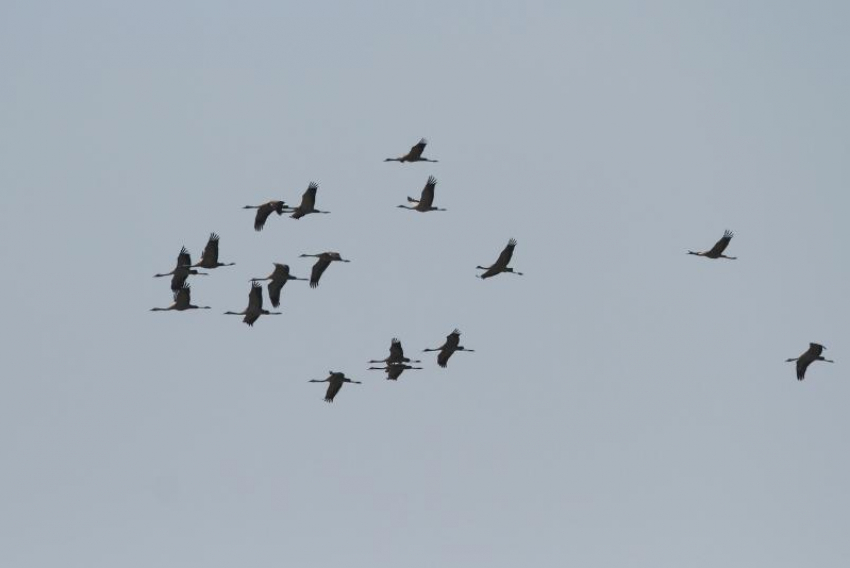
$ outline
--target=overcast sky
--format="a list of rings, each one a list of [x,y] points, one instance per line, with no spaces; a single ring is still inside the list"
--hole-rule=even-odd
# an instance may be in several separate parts
[[[356,567],[842,567],[850,556],[848,280],[850,9],[846,2],[432,2],[0,2],[0,190],[2,254],[0,341],[0,557],[9,568]],[[266,276],[278,261],[307,277],[312,263],[298,254],[337,250],[352,263],[331,265],[316,290],[294,281],[283,290],[282,316],[261,318],[252,329],[221,312],[246,308],[250,277]],[[171,303],[167,280],[150,277],[171,269],[183,244],[197,259],[211,231],[221,234],[221,260],[237,264],[191,280],[194,304],[214,306],[208,311],[150,313]],[[474,353],[458,353],[440,370],[432,353],[395,383],[366,368],[398,336],[409,354],[440,345],[455,326]],[[317,207],[333,212],[298,220],[274,216],[259,234],[244,206],[278,198],[296,202],[311,180],[319,183]],[[476,279],[475,265],[492,263],[510,238],[518,239],[513,265],[526,275]],[[801,384],[785,359],[803,353],[810,341],[824,343],[836,364],[815,363]],[[438,178],[435,203],[447,212],[422,214],[395,207],[420,192],[429,174]],[[435,164],[385,164],[424,136]],[[727,261],[695,258],[684,251],[709,249],[727,228],[735,231]],[[364,384],[344,386],[333,405],[322,402],[328,370],[340,370]]]

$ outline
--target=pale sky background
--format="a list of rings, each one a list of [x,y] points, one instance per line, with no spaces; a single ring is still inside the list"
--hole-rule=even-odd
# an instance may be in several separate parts
[[[0,3],[0,197],[2,216],[0,447],[0,564],[9,568],[300,567],[844,567],[850,557],[848,279],[850,8],[846,2],[358,2],[5,2]],[[221,312],[245,309],[250,277],[267,275],[278,260],[306,277],[312,262],[296,255],[337,249],[353,263],[331,265],[316,291],[293,281],[283,292],[283,316],[261,319],[253,329]],[[221,260],[238,264],[192,280],[194,303],[215,307],[207,312],[150,313],[172,301],[166,280],[150,276],[171,269],[182,244],[197,258],[211,231],[221,234]],[[443,370],[427,355],[425,367],[391,383],[364,363],[385,356],[393,335],[411,352],[438,345],[455,326],[475,354],[457,354]],[[296,221],[275,216],[258,235],[244,206],[274,198],[296,201],[311,179],[320,183],[318,206],[333,212]],[[477,280],[475,265],[492,263],[511,236],[518,240],[513,265],[527,275]],[[814,364],[802,384],[784,359],[802,354],[811,340],[825,344],[836,365]],[[420,190],[429,174],[438,177],[436,204],[450,211],[424,215],[395,208]],[[307,383],[333,368],[365,383],[345,386],[332,406],[322,402],[325,386]],[[726,228],[736,231],[727,262],[688,257],[685,250],[710,248]],[[436,164],[387,164],[424,135]]]

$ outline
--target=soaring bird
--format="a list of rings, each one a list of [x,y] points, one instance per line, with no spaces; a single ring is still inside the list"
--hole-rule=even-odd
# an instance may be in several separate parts
[[[723,236],[709,251],[701,252],[688,251],[688,254],[706,257],[713,259],[721,258],[734,260],[738,257],[732,257],[722,254],[729,244],[734,235],[732,231],[726,230]]]
[[[408,153],[403,156],[396,158],[388,158],[383,161],[388,162],[393,161],[404,162],[415,162],[419,161],[430,162],[436,162],[439,160],[433,160],[422,157],[422,154],[428,142],[424,137],[417,144],[412,147]]]
[[[429,176],[426,184],[421,193],[420,199],[418,200],[408,196],[406,201],[417,204],[414,206],[398,205],[398,207],[422,212],[435,211],[446,211],[446,209],[438,208],[433,206],[434,192],[437,181],[433,176]]]
[[[389,365],[414,362],[412,363],[419,363],[422,361],[416,360],[412,360],[404,356],[403,349],[400,340],[396,338],[391,339],[390,354],[387,358],[380,360],[370,360],[369,364],[378,363],[385,363]]]
[[[185,282],[182,287],[173,293],[174,303],[167,308],[160,308],[156,307],[151,309],[150,311],[168,311],[172,310],[179,311],[183,311],[191,309],[210,309],[210,306],[197,306],[191,304],[190,291],[190,286]]]
[[[461,351],[474,352],[474,350],[460,346],[459,343],[461,332],[456,328],[452,333],[447,336],[446,341],[443,345],[437,348],[431,348],[423,350],[423,352],[427,352],[440,351],[437,360],[439,366],[445,368],[449,359],[455,351]]]
[[[315,209],[315,203],[318,186],[315,182],[310,182],[309,186],[302,196],[301,202],[298,207],[294,208],[291,217],[295,219],[299,219],[304,216],[313,213],[319,213],[324,214],[331,213],[328,211],[323,211]]]
[[[154,277],[159,277],[172,276],[170,287],[172,292],[176,292],[182,288],[186,281],[189,275],[208,275],[207,273],[203,273],[196,270],[191,267],[192,263],[190,254],[184,246],[178,256],[177,263],[174,269],[170,273],[155,274]]]
[[[292,211],[291,209],[286,207],[285,201],[272,200],[263,204],[255,206],[248,205],[243,207],[245,209],[257,209],[254,225],[255,231],[260,231],[262,230],[267,219],[271,214],[272,212],[276,212],[279,216],[286,212]]]
[[[517,243],[512,237],[506,246],[500,254],[496,262],[490,267],[479,266],[476,268],[481,269],[486,271],[478,277],[485,279],[501,273],[510,273],[518,275],[522,275],[522,273],[516,271],[508,266],[513,254],[514,249]]]
[[[350,383],[361,384],[361,382],[349,379],[341,372],[329,371],[329,377],[323,380],[311,380],[307,382],[325,383],[326,381],[329,385],[324,400],[329,403],[332,402],[344,383]]]
[[[323,273],[328,267],[332,261],[351,262],[342,258],[338,252],[324,252],[319,254],[301,254],[300,257],[316,257],[320,260],[317,260],[312,269],[310,281],[310,287],[314,288],[318,286],[320,278]]]
[[[387,380],[397,380],[404,371],[410,369],[420,370],[424,368],[420,367],[416,367],[406,364],[401,363],[397,364],[389,364],[385,367],[369,367],[369,370],[382,370],[387,372]]]
[[[270,276],[263,278],[255,278],[251,281],[263,281],[268,280],[272,281],[267,286],[270,299],[273,307],[279,307],[281,291],[288,280],[301,280],[306,281],[306,278],[300,278],[290,275],[290,267],[285,264],[274,263],[275,268]]]
[[[252,282],[252,286],[249,295],[249,303],[247,308],[242,312],[225,312],[225,315],[244,315],[243,322],[250,326],[254,324],[261,315],[281,315],[281,312],[273,312],[263,309],[262,304],[263,304],[262,289],[261,285],[257,282]]]
[[[816,361],[823,361],[831,363],[835,362],[832,360],[826,359],[822,356],[822,352],[827,348],[822,345],[810,342],[809,349],[797,358],[790,358],[785,361],[790,362],[796,361],[796,368],[797,378],[800,382],[804,379],[806,370],[810,364]]]
[[[236,263],[221,263],[218,261],[219,249],[219,241],[220,237],[215,233],[211,233],[208,241],[202,253],[200,261],[192,267],[201,267],[207,269],[213,269],[218,267],[234,265]]]

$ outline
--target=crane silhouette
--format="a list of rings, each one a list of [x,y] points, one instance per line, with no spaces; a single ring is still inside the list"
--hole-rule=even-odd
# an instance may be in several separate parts
[[[731,230],[726,230],[722,238],[708,251],[700,252],[688,251],[688,254],[693,255],[701,256],[713,259],[721,258],[733,260],[738,258],[724,255],[723,253],[729,244],[734,234]]]
[[[436,211],[446,211],[446,209],[438,208],[433,206],[434,192],[437,181],[434,176],[429,176],[426,184],[421,193],[420,199],[418,200],[408,196],[406,201],[417,204],[415,206],[399,205],[397,207],[421,212]]]
[[[387,380],[397,380],[405,370],[411,369],[420,370],[424,368],[420,367],[416,367],[402,363],[398,363],[394,364],[389,364],[385,367],[369,367],[368,370],[384,370],[387,374]]]
[[[323,211],[315,209],[315,203],[318,186],[315,182],[310,182],[309,186],[302,196],[301,202],[298,207],[294,208],[291,217],[297,220],[309,214],[314,213],[326,214],[330,211]]]
[[[215,233],[211,233],[208,241],[202,253],[200,261],[192,267],[199,267],[207,269],[213,269],[218,267],[235,265],[235,263],[220,263],[218,259],[219,251],[219,243],[220,237]]]
[[[261,231],[264,227],[267,218],[274,212],[280,216],[285,212],[289,212],[292,210],[287,207],[284,201],[274,200],[255,206],[249,205],[244,206],[243,209],[257,209],[254,225],[255,231]]]
[[[329,383],[324,400],[329,403],[331,403],[342,387],[343,383],[348,383],[361,384],[361,382],[347,378],[342,372],[329,371],[329,376],[323,380],[316,380],[314,379],[307,382],[322,383],[326,382]]]
[[[183,311],[191,309],[210,309],[210,306],[197,306],[191,304],[190,287],[188,283],[184,283],[182,287],[173,293],[174,303],[167,308],[154,307],[149,311]]]
[[[263,278],[255,278],[251,281],[260,281],[271,280],[267,287],[272,307],[279,308],[281,292],[287,281],[292,280],[300,280],[305,281],[308,279],[295,277],[290,274],[290,267],[285,264],[273,263],[275,268],[270,276]]]
[[[408,153],[403,156],[396,158],[387,158],[383,161],[388,162],[394,161],[401,162],[415,162],[419,161],[428,162],[436,162],[439,160],[433,160],[422,157],[422,154],[428,142],[424,137],[419,142],[412,147]]]
[[[792,362],[796,361],[796,367],[797,379],[800,381],[804,380],[806,370],[810,364],[816,361],[822,361],[832,363],[835,361],[823,358],[822,353],[826,348],[822,345],[810,342],[809,349],[797,358],[790,358],[785,361],[788,362]]]
[[[186,282],[189,275],[208,275],[192,268],[191,255],[184,246],[178,256],[177,263],[175,267],[172,271],[167,273],[155,274],[154,277],[159,277],[172,276],[170,287],[173,293],[181,289]]]
[[[312,269],[310,281],[310,288],[316,288],[323,273],[333,261],[338,261],[347,263],[351,261],[342,258],[338,252],[324,252],[319,254],[301,254],[300,257],[314,257],[318,258]]]
[[[419,363],[422,361],[416,360],[412,360],[404,356],[403,349],[400,340],[396,338],[391,339],[390,354],[387,358],[380,360],[370,360],[368,363],[372,364],[377,363],[385,363],[389,365],[404,363]]]
[[[461,333],[458,329],[454,329],[452,333],[447,336],[446,341],[443,345],[437,348],[432,348],[424,349],[423,352],[428,352],[439,351],[437,362],[439,366],[445,368],[450,357],[457,351],[475,352],[473,349],[468,349],[459,345],[460,337]]]
[[[500,254],[496,262],[489,267],[477,266],[477,270],[478,268],[486,271],[477,277],[484,279],[491,277],[501,273],[509,273],[518,275],[522,275],[522,273],[516,271],[508,266],[513,254],[514,249],[517,243],[512,237],[506,246]]]
[[[225,312],[225,315],[244,315],[243,322],[252,327],[253,325],[261,315],[281,315],[281,312],[273,312],[263,309],[262,304],[263,306],[262,286],[257,282],[253,282],[249,294],[249,303],[247,308],[241,312]]]

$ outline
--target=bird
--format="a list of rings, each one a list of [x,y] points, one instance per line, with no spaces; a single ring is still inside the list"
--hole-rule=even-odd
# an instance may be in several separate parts
[[[273,200],[263,204],[254,206],[248,205],[244,206],[243,209],[257,209],[254,225],[254,228],[257,232],[262,230],[267,219],[271,214],[272,212],[276,212],[279,216],[286,212],[293,210],[287,207],[284,201]]]
[[[262,292],[262,286],[257,282],[252,282],[252,286],[249,295],[249,303],[247,308],[242,312],[225,312],[225,315],[244,315],[243,322],[252,327],[253,325],[261,315],[281,315],[281,312],[271,312],[262,308],[263,301]]]
[[[154,277],[159,277],[172,276],[170,287],[173,293],[180,290],[185,283],[189,275],[208,275],[207,273],[203,273],[193,269],[190,254],[184,245],[179,253],[176,266],[172,271],[167,273],[155,274]]]
[[[280,297],[282,289],[288,280],[299,280],[306,281],[306,278],[300,278],[290,275],[290,267],[285,264],[274,263],[275,268],[270,276],[263,278],[255,278],[251,281],[263,281],[268,280],[272,281],[267,286],[270,299],[273,307],[279,307],[280,301]]]
[[[436,211],[446,211],[446,209],[438,208],[433,206],[434,192],[437,181],[434,176],[429,176],[426,184],[421,193],[420,199],[417,200],[408,196],[406,201],[417,204],[414,206],[398,205],[399,208],[414,210],[421,212]]]
[[[331,213],[328,211],[323,211],[315,209],[315,203],[318,186],[315,182],[310,182],[309,186],[302,196],[301,202],[298,207],[294,208],[290,217],[297,220],[306,215],[313,213],[319,213],[324,214]]]
[[[477,277],[484,279],[494,276],[501,273],[510,273],[518,275],[522,275],[523,273],[515,271],[514,269],[507,266],[509,263],[512,257],[514,249],[517,243],[515,239],[511,238],[506,246],[500,254],[496,262],[489,267],[477,266],[477,270],[478,268],[486,271]]]
[[[210,309],[210,306],[197,306],[191,304],[190,291],[190,287],[188,283],[184,283],[182,287],[173,293],[174,303],[167,308],[162,308],[154,307],[149,311],[168,311],[172,310],[179,311],[183,311],[191,309]]]
[[[316,380],[314,379],[307,382],[321,383],[325,382],[329,383],[324,400],[331,404],[344,383],[348,383],[363,384],[359,381],[353,380],[345,377],[344,373],[340,372],[329,371],[329,376],[323,380]]]
[[[316,257],[319,259],[314,265],[312,269],[310,281],[310,287],[315,288],[318,286],[320,277],[330,264],[332,261],[349,262],[351,261],[342,258],[338,252],[325,252],[318,254],[301,254],[300,257]]]
[[[391,339],[390,354],[387,358],[380,360],[370,360],[368,363],[372,364],[377,363],[385,363],[389,365],[414,362],[412,363],[419,363],[422,361],[416,360],[412,360],[404,356],[403,349],[400,340],[396,338]]]
[[[193,267],[201,267],[207,269],[213,269],[218,267],[235,265],[235,263],[220,263],[218,260],[220,236],[215,233],[211,233],[208,241],[202,253],[201,258]]]
[[[427,352],[440,351],[437,360],[439,366],[445,368],[449,359],[455,351],[463,351],[474,352],[474,350],[460,346],[459,343],[461,333],[458,329],[454,329],[452,333],[447,336],[446,341],[443,345],[437,348],[432,348],[424,349],[423,352]]]
[[[422,154],[428,142],[424,137],[419,142],[412,147],[408,153],[403,156],[396,158],[387,158],[383,161],[388,162],[394,161],[401,162],[415,162],[419,161],[430,162],[436,162],[439,160],[433,160],[422,157]]]
[[[732,257],[722,254],[729,244],[734,234],[731,230],[726,230],[723,236],[709,251],[701,252],[688,251],[688,254],[706,257],[713,259],[721,258],[733,260],[738,258],[736,257]]]
[[[385,367],[369,367],[368,370],[382,370],[387,372],[387,380],[397,380],[404,371],[410,369],[420,370],[424,368],[420,367],[416,367],[401,363],[389,364]]]
[[[800,381],[804,380],[806,370],[811,363],[815,361],[823,361],[831,363],[835,361],[823,358],[822,353],[826,348],[822,345],[815,343],[810,343],[809,349],[797,358],[790,358],[785,361],[788,362],[792,362],[796,361],[796,367],[797,379]]]

